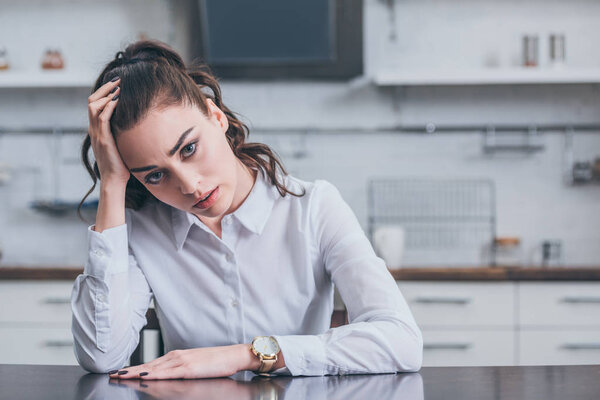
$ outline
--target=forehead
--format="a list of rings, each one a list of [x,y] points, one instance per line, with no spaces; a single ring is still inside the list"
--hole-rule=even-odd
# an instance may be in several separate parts
[[[117,144],[119,152],[129,168],[138,167],[143,163],[159,162],[169,157],[168,152],[177,142],[182,133],[195,125],[193,132],[201,131],[206,128],[208,121],[202,112],[197,107],[176,105],[160,109],[153,109],[137,124],[131,129],[121,132],[117,137]]]

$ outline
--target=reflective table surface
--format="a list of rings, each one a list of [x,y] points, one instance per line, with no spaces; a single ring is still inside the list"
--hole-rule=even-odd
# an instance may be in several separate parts
[[[188,380],[124,380],[110,379],[106,374],[91,374],[76,366],[13,365],[0,364],[0,399],[209,399],[228,400],[263,399],[267,400],[282,399],[367,399],[371,400],[388,399],[418,400],[429,399],[492,400],[513,399],[600,399],[600,365],[574,366],[455,367],[424,367],[417,373],[307,377],[260,377],[250,372],[242,372],[228,378]]]

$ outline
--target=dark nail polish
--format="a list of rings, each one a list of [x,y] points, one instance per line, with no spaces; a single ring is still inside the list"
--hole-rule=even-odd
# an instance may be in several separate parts
[[[114,93],[118,88],[118,86],[117,86],[113,88],[109,93]]]
[[[118,80],[119,78],[119,76],[116,76],[112,78],[111,81],[112,82],[114,82]]]
[[[123,375],[128,373],[128,371],[120,371],[119,370],[118,375]]]
[[[115,101],[119,98],[119,94],[118,94],[112,98],[112,101]]]
[[[138,375],[143,376],[148,375],[148,372],[142,372]]]
[[[140,386],[146,388],[148,387],[148,385],[143,383],[140,383]]]
[[[113,371],[109,371],[108,374],[114,374],[119,370],[111,370]]]

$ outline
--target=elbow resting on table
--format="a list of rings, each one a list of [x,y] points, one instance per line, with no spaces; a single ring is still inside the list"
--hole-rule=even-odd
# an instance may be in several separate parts
[[[421,369],[423,362],[423,342],[422,333],[418,326],[404,323],[403,321],[397,321],[397,326],[399,331],[397,336],[397,341],[394,345],[395,351],[395,358],[397,371],[402,372],[416,372]]]

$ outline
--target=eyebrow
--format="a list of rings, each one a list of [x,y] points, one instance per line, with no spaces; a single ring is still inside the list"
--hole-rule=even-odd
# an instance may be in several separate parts
[[[174,147],[169,151],[169,156],[173,156],[178,150],[181,146],[186,138],[189,134],[195,127],[196,126],[192,126],[182,133]],[[142,172],[158,168],[156,165],[148,165],[150,166],[139,167],[130,169],[131,172]]]

